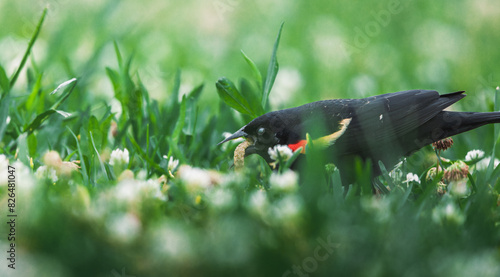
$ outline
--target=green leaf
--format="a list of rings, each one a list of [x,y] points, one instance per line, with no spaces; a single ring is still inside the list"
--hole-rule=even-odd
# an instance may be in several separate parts
[[[6,94],[10,91],[10,86],[8,78],[4,69],[0,64],[0,87],[3,91],[5,95]]]
[[[33,34],[28,44],[28,47],[23,57],[19,66],[14,74],[11,78],[10,83],[10,87],[12,88],[16,82],[18,77],[24,66],[31,52],[31,50],[41,30],[41,27],[47,13],[47,8],[45,8]]]
[[[261,73],[253,61],[245,54],[243,50],[241,50],[241,54],[242,54],[245,60],[250,67],[256,81],[259,86],[260,86],[259,89],[262,89],[262,77]]]
[[[249,105],[247,101],[241,94],[235,86],[231,81],[224,77],[218,80],[216,84],[217,91],[220,98],[228,105],[239,112],[245,114],[247,114],[255,118],[256,114],[252,110]]]
[[[240,90],[243,97],[247,100],[251,110],[258,116],[259,116],[265,113],[265,112],[262,106],[261,107],[261,102],[259,98],[259,94],[246,79],[241,79],[240,82]]]
[[[283,21],[279,30],[274,46],[270,62],[268,66],[267,74],[265,82],[263,86],[262,98],[261,99],[262,107],[266,107],[268,101],[269,95],[277,75],[279,69],[279,65],[277,59],[277,51],[279,44],[280,39],[282,30],[284,25]]]

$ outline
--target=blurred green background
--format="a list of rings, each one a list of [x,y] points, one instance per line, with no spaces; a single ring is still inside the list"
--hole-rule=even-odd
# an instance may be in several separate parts
[[[103,118],[107,106],[113,103],[114,89],[105,68],[119,68],[113,43],[117,43],[124,58],[133,57],[130,72],[134,80],[140,79],[152,99],[162,103],[180,99],[201,84],[205,85],[196,105],[206,122],[213,115],[217,120],[211,135],[201,134],[181,141],[186,143],[198,140],[210,141],[212,153],[193,154],[181,147],[185,164],[227,171],[225,160],[231,160],[231,149],[221,151],[214,145],[223,138],[222,131],[233,132],[246,123],[244,118],[221,105],[214,84],[222,75],[236,81],[243,77],[251,79],[253,74],[240,54],[241,49],[265,72],[280,23],[285,23],[278,52],[280,69],[270,97],[273,110],[330,98],[356,98],[409,89],[433,89],[442,93],[463,90],[469,95],[452,109],[468,111],[494,111],[495,88],[500,84],[500,3],[495,0],[421,1],[244,1],[238,0],[136,1],[0,0],[0,63],[10,77],[16,70],[44,8],[48,6],[48,13],[27,65],[41,79],[40,90],[46,94],[66,80],[77,77],[79,86],[63,106],[65,111],[80,113],[85,126],[90,113]],[[128,210],[106,198],[111,192],[71,185],[65,190],[55,186],[33,191],[24,207],[26,226],[20,225],[19,271],[0,270],[14,276],[237,276],[301,276],[293,270],[295,264],[316,269],[302,272],[311,276],[473,276],[499,276],[500,236],[496,193],[481,191],[465,200],[426,198],[402,205],[400,193],[378,200],[364,197],[344,201],[316,195],[315,202],[299,193],[291,198],[270,196],[270,210],[280,209],[280,205],[298,205],[301,220],[294,217],[276,222],[260,218],[245,208],[250,184],[256,183],[254,174],[247,174],[241,183],[231,187],[238,202],[228,209],[196,209],[188,199],[185,204],[174,197],[168,204],[151,203],[131,212],[141,223],[142,228],[132,241],[123,242],[112,233],[103,234],[108,217],[88,219],[78,207],[85,206],[106,210],[110,217]],[[481,149],[490,155],[495,141],[492,125],[455,137],[456,146],[443,155],[449,158],[461,160],[470,149]],[[41,164],[44,151],[54,148],[64,157],[76,148],[72,136],[54,141],[40,130],[34,169]],[[24,69],[10,94],[16,99],[26,99],[34,83]],[[316,247],[331,237],[336,245],[332,251],[324,262],[313,259]],[[409,165],[422,171],[431,164],[420,162],[432,153],[428,149],[410,158]],[[168,115],[158,121],[172,121],[170,132],[179,114]],[[174,94],[177,71],[181,74],[179,95]],[[123,140],[110,145],[120,148],[131,145]],[[15,148],[2,151],[13,161]],[[7,248],[2,228],[0,251]],[[208,131],[211,125],[205,122],[199,128]],[[2,219],[6,201],[1,201]],[[61,124],[60,120],[52,119],[51,124]],[[155,160],[167,153],[156,153]]]
[[[170,1],[91,1],[82,2],[61,0],[57,1],[1,1],[0,33],[2,54],[0,60],[8,72],[12,72],[17,65],[42,9],[47,6],[49,13],[40,37],[35,46],[33,58],[44,74],[44,85],[51,85],[76,76],[85,92],[77,97],[89,99],[102,98],[108,100],[112,95],[112,87],[105,73],[105,66],[117,66],[112,41],[118,42],[125,56],[133,55],[132,72],[138,72],[152,97],[159,99],[169,98],[175,72],[182,70],[181,93],[186,93],[201,83],[206,84],[202,104],[213,107],[218,103],[214,83],[221,75],[236,80],[242,76],[249,77],[251,72],[239,53],[241,49],[258,64],[262,71],[266,69],[276,32],[281,22],[286,22],[278,55],[281,69],[270,100],[274,109],[294,106],[321,99],[359,97],[410,89],[434,89],[443,93],[466,89],[469,97],[454,107],[458,109],[487,111],[492,109],[493,89],[500,83],[499,60],[500,5],[492,0],[468,1],[381,1],[374,3],[355,1],[250,1],[228,0],[174,2]],[[480,132],[470,136],[484,139]]]

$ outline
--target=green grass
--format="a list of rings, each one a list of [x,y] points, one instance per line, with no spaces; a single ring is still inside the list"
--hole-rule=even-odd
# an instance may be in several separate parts
[[[314,156],[305,171],[289,172],[289,163],[274,172],[258,157],[248,157],[245,170],[237,172],[231,167],[235,141],[217,147],[225,132],[233,132],[255,117],[269,111],[327,98],[359,97],[415,88],[438,89],[441,93],[467,89],[469,96],[453,107],[458,110],[483,111],[500,110],[498,84],[500,53],[496,50],[500,40],[492,30],[499,25],[500,14],[473,1],[409,1],[391,13],[390,1],[370,4],[295,1],[271,5],[259,2],[225,1],[206,2],[188,1],[179,7],[158,2],[106,1],[95,5],[60,2],[49,3],[48,13],[38,6],[19,1],[2,4],[0,43],[5,50],[0,55],[0,209],[6,220],[9,194],[16,192],[16,270],[9,269],[4,257],[1,271],[11,276],[150,276],[384,276],[496,276],[500,275],[500,167],[493,163],[499,155],[499,127],[487,126],[455,137],[454,147],[441,153],[441,168],[458,172],[468,165],[469,174],[453,183],[442,169],[436,174],[437,157],[430,145],[407,159],[395,170],[387,168],[378,180],[378,186],[389,193],[373,196],[364,165],[358,164],[359,183],[344,196],[338,171],[330,164],[325,167],[314,147],[307,150]],[[9,250],[9,225],[0,228],[0,250]],[[16,167],[16,189],[7,187],[8,165]],[[465,154],[474,149],[484,150],[484,157],[465,161]],[[118,157],[116,150],[128,149],[128,159]],[[359,30],[368,38],[360,46]]]

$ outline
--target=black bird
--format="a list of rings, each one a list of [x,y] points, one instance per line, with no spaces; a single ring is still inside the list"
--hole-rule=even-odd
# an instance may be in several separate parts
[[[247,138],[252,144],[245,149],[245,156],[257,153],[268,162],[272,162],[267,149],[276,145],[286,145],[294,151],[307,143],[306,132],[310,135],[315,146],[323,147],[328,162],[332,162],[339,168],[344,186],[354,182],[354,162],[357,156],[364,161],[372,160],[374,176],[380,175],[379,160],[388,168],[394,167],[402,157],[407,156],[427,145],[445,138],[471,130],[490,123],[500,123],[500,112],[459,112],[445,111],[443,110],[466,96],[463,91],[440,95],[438,92],[429,90],[410,90],[379,95],[361,99],[338,99],[319,101],[292,108],[267,113],[253,120],[220,143],[241,137]]]

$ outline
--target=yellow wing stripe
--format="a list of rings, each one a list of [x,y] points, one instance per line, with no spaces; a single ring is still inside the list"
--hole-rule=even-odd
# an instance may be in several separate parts
[[[329,135],[321,137],[317,139],[313,140],[313,144],[318,147],[326,148],[330,146],[335,143],[335,141],[343,135],[347,129],[352,119],[353,118],[347,118],[340,121],[340,130]]]

